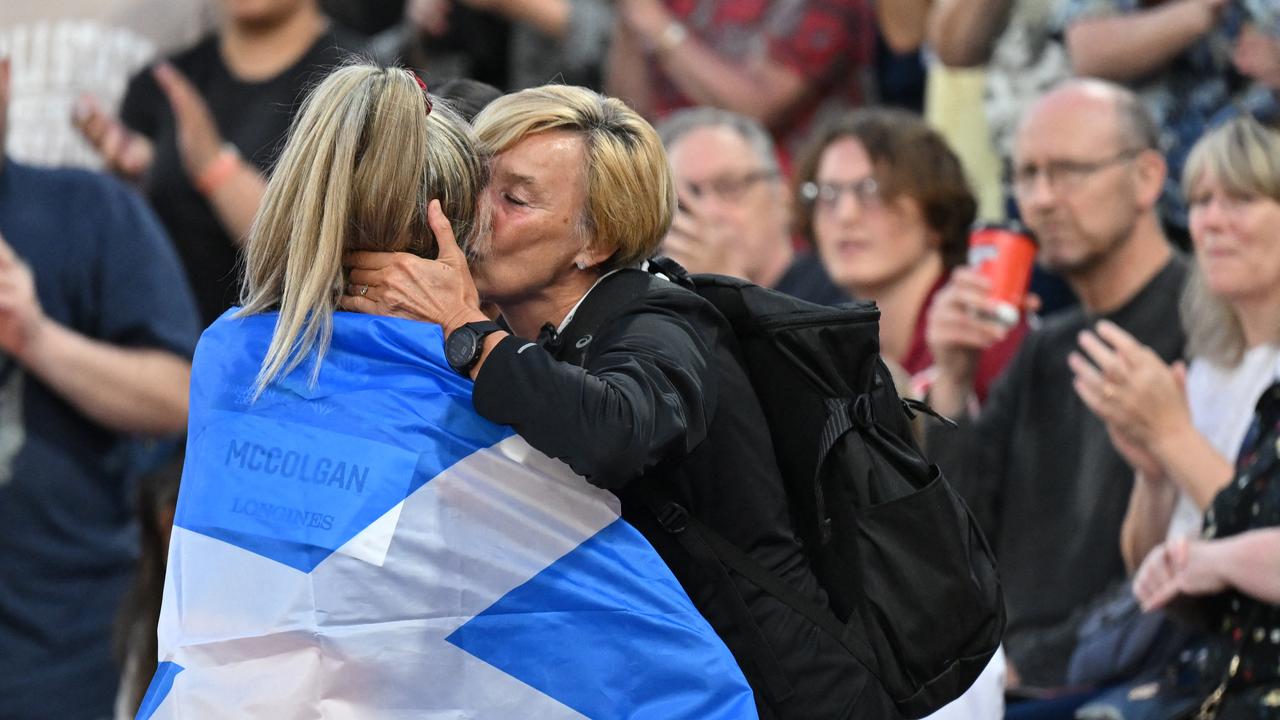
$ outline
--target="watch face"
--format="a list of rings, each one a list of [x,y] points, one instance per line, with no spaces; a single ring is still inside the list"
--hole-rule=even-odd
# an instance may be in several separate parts
[[[457,370],[461,371],[468,367],[475,359],[477,345],[476,334],[473,329],[464,326],[459,328],[446,340],[446,358],[450,365]]]

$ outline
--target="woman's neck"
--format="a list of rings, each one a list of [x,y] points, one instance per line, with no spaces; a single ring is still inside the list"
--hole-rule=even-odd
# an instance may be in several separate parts
[[[306,3],[296,11],[273,22],[256,24],[231,22],[224,27],[220,35],[220,51],[223,59],[235,78],[248,82],[264,81],[275,77],[296,63],[312,46],[328,26],[327,20],[314,4]]]
[[[1246,348],[1251,349],[1266,344],[1280,344],[1280,293],[1272,292],[1270,296],[1238,299],[1231,303],[1240,321],[1244,336]]]
[[[904,274],[882,285],[854,290],[856,297],[875,301],[881,313],[880,328],[881,355],[896,362],[901,362],[909,351],[918,318],[930,291],[941,276],[944,270],[940,254],[932,253]]]
[[[531,297],[510,301],[496,301],[503,317],[516,336],[530,339],[537,338],[543,326],[549,323],[557,329],[574,307],[591,289],[600,276],[594,273],[578,271],[552,287],[546,288]]]

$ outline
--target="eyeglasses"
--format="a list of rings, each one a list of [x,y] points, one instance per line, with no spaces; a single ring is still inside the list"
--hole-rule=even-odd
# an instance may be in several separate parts
[[[774,179],[779,176],[777,172],[766,170],[759,170],[737,176],[722,176],[699,182],[687,181],[683,183],[693,197],[698,198],[713,195],[726,202],[734,202],[742,199],[746,194],[757,182]]]
[[[1120,152],[1108,158],[1096,161],[1055,160],[1040,166],[1029,164],[1018,166],[1013,173],[1014,192],[1019,195],[1028,195],[1033,192],[1039,177],[1043,174],[1053,192],[1067,192],[1077,189],[1092,175],[1111,165],[1128,161],[1142,152],[1142,148],[1131,148]]]
[[[816,206],[819,210],[832,211],[838,206],[841,196],[846,192],[851,194],[863,206],[877,206],[881,198],[878,182],[872,177],[866,177],[859,180],[841,183],[819,183],[811,181],[803,184],[800,189],[801,200],[806,204]]]

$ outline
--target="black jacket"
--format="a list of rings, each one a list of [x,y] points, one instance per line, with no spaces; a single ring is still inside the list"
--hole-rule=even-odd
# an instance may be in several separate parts
[[[505,339],[490,353],[475,383],[474,400],[478,413],[495,422],[510,425],[535,448],[566,463],[593,484],[615,492],[621,499],[623,516],[651,542],[737,659],[755,692],[762,718],[847,718],[863,690],[866,674],[836,642],[802,617],[740,578],[734,582],[738,597],[729,597],[711,570],[698,566],[658,523],[636,492],[645,483],[664,483],[691,513],[805,594],[825,604],[826,600],[790,527],[786,497],[761,407],[736,357],[733,337],[719,313],[699,296],[655,276],[646,294],[621,309],[591,336],[575,330],[573,321],[545,347],[514,336]],[[758,632],[777,660],[758,668],[745,649]],[[757,627],[741,628],[726,604],[745,601]],[[609,277],[585,298],[575,317],[591,315],[592,302],[609,301],[601,291]],[[894,717],[886,699],[884,717]]]

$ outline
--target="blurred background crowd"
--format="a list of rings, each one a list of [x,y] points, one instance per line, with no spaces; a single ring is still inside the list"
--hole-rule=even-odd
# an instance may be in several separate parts
[[[922,397],[961,426],[923,428],[922,441],[973,509],[999,558],[1008,608],[1007,670],[989,680],[1009,702],[974,703],[959,717],[1091,717],[1147,699],[1133,689],[1181,671],[1189,688],[1217,685],[1215,652],[1244,658],[1253,717],[1280,717],[1280,628],[1272,588],[1240,587],[1247,563],[1217,544],[1229,515],[1243,532],[1280,522],[1280,484],[1256,488],[1249,473],[1268,428],[1254,408],[1280,368],[1280,9],[1277,0],[16,0],[0,4],[0,619],[0,719],[133,717],[152,671],[167,527],[172,523],[191,354],[200,330],[238,301],[241,246],[304,91],[353,54],[414,69],[435,94],[471,116],[500,93],[551,82],[584,85],[623,99],[659,127],[675,174],[681,205],[663,250],[693,271],[732,274],[823,304],[872,299],[880,306],[882,354],[899,371],[901,392]],[[989,299],[990,281],[966,266],[974,223],[1018,220],[1040,244],[1031,299],[1006,323]],[[1205,634],[1152,609],[1169,598],[1131,590],[1133,577],[1183,584],[1175,595],[1229,593]],[[1280,556],[1275,538],[1242,552]],[[1187,579],[1208,567],[1217,584]]]

